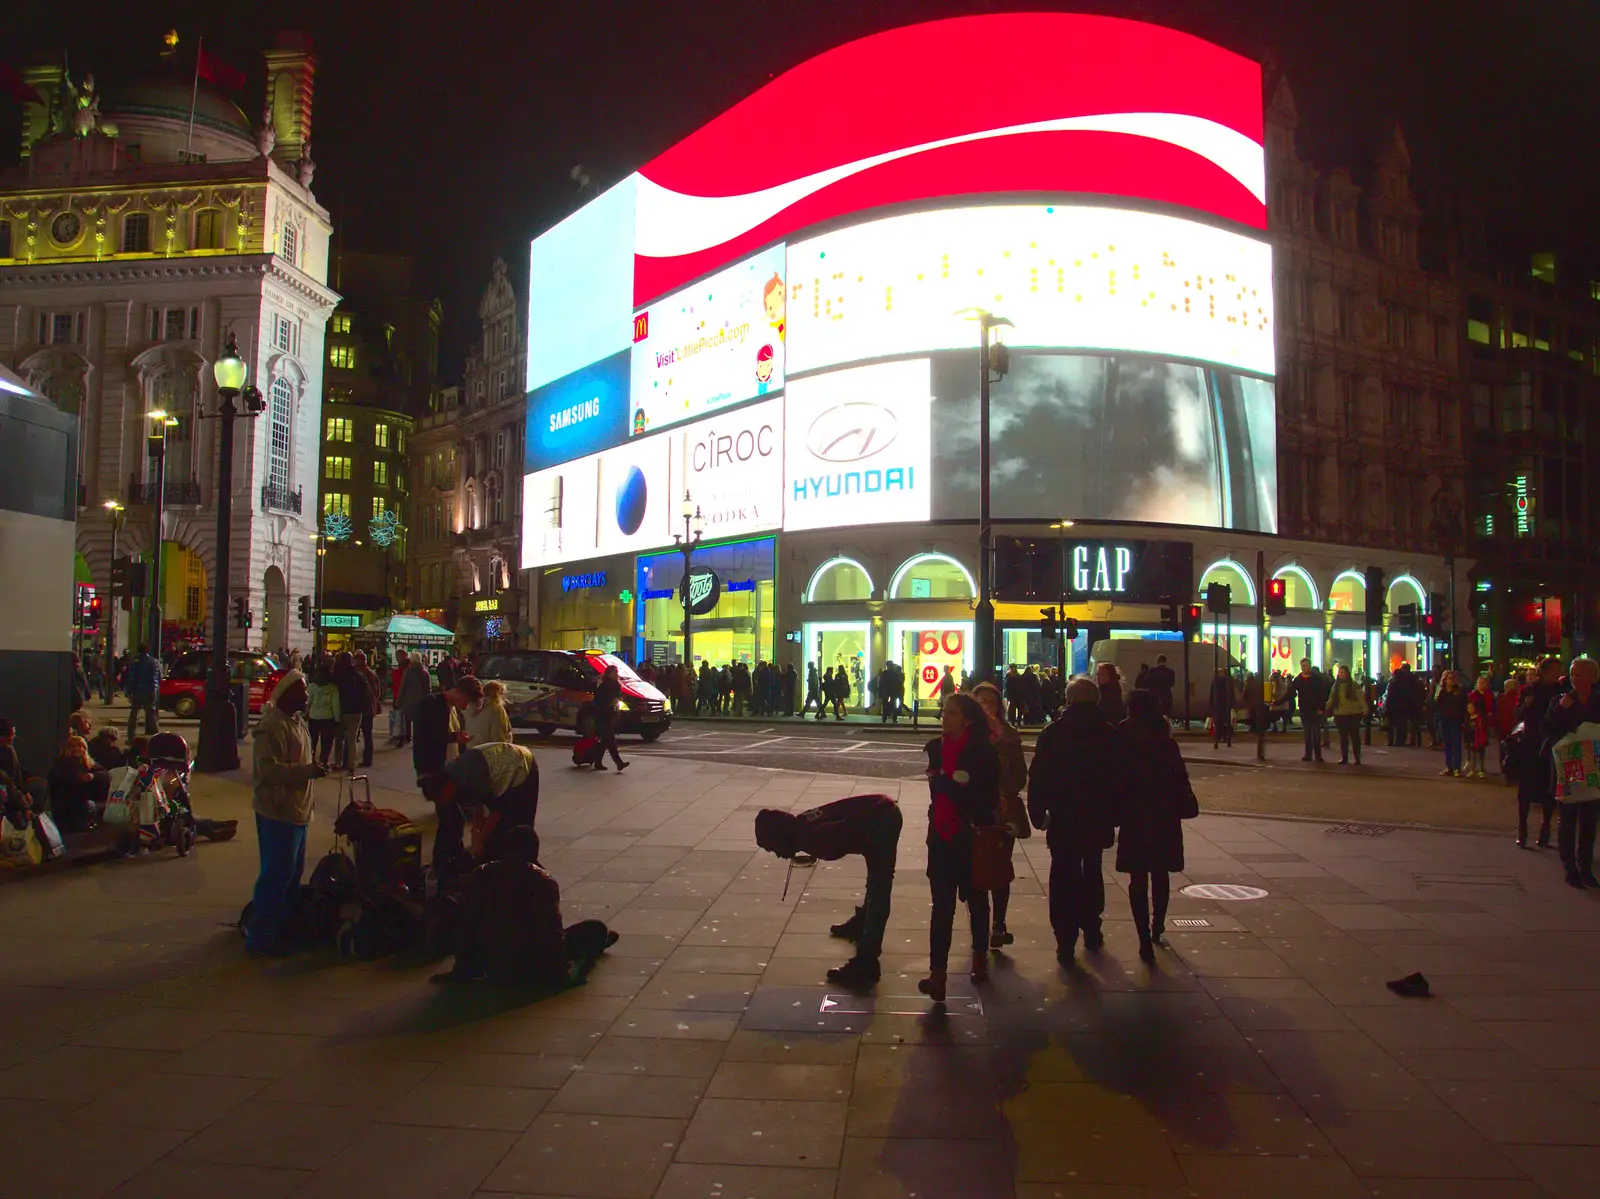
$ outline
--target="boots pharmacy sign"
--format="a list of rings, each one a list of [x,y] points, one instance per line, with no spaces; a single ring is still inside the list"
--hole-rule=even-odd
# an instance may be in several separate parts
[[[680,603],[686,602],[691,615],[699,616],[707,614],[715,608],[720,598],[722,588],[720,576],[709,567],[695,567],[689,572],[686,582],[680,585],[678,596]]]

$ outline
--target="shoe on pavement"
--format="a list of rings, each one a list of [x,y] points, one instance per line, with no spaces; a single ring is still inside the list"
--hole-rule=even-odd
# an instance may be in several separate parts
[[[854,956],[842,965],[828,970],[825,975],[828,982],[848,988],[866,990],[876,985],[880,978],[880,967],[877,961]]]
[[[931,973],[930,976],[919,981],[917,990],[926,995],[936,1003],[944,1003],[946,996],[946,975],[942,973]]]
[[[1014,935],[1009,932],[1004,925],[996,924],[991,934],[990,945],[991,949],[999,949],[1014,943]]]
[[[1551,840],[1551,830],[1549,825],[1546,824],[1542,826],[1537,839],[1537,846],[1540,848],[1548,848]]]
[[[1139,946],[1138,955],[1140,959],[1146,962],[1153,962],[1155,958],[1154,945],[1152,939],[1141,939]]]
[[[987,951],[979,950],[974,953],[969,978],[974,985],[979,985],[987,982],[989,977],[988,970],[988,956]]]
[[[1058,945],[1056,952],[1056,959],[1061,967],[1071,969],[1076,967],[1075,950],[1075,943],[1068,945]]]
[[[1576,889],[1583,889],[1585,885],[1582,877],[1577,870],[1569,867],[1565,873],[1565,880],[1568,885]]]
[[[1580,873],[1580,878],[1582,882],[1586,887],[1595,888],[1600,888],[1600,878],[1597,878],[1592,870],[1585,870]]]
[[[628,761],[622,761],[617,763],[616,768],[619,773],[627,768],[632,764]]]
[[[602,763],[595,763],[593,766],[593,770],[597,772],[605,772],[609,769]]]
[[[858,940],[863,930],[864,924],[864,912],[861,907],[857,907],[854,914],[849,918],[841,923],[830,926],[830,935],[842,939],[853,942]]]
[[[1098,952],[1103,949],[1105,942],[1103,934],[1095,934],[1093,935],[1085,934],[1084,939],[1084,944],[1086,951],[1093,952]]]

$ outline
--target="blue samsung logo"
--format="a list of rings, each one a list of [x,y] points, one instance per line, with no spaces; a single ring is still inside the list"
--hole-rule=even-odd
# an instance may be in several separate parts
[[[629,351],[624,351],[587,366],[530,392],[527,398],[524,469],[530,472],[550,468],[618,445],[627,440],[629,401]]]
[[[793,482],[793,500],[800,501],[827,497],[831,498],[856,494],[870,494],[886,492],[907,492],[915,489],[915,467],[897,467],[884,469],[852,470],[802,478]]]

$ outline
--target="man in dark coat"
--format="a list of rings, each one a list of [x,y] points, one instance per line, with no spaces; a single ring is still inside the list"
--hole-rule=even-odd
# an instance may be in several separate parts
[[[884,934],[889,913],[898,842],[903,824],[899,807],[890,796],[869,794],[849,797],[798,814],[774,809],[760,810],[755,820],[757,845],[781,858],[792,859],[798,851],[829,861],[859,852],[867,864],[866,896],[853,917],[829,930],[836,936],[856,943],[856,954],[843,965],[827,971],[828,982],[851,987],[869,988],[878,981]]]
[[[1028,809],[1032,825],[1046,832],[1051,858],[1049,909],[1060,964],[1071,964],[1080,930],[1087,950],[1098,950],[1105,942],[1100,924],[1105,902],[1102,868],[1102,852],[1113,844],[1129,786],[1125,739],[1101,713],[1099,689],[1092,680],[1074,679],[1066,690],[1067,705],[1061,717],[1040,733],[1029,776]]]
[[[1160,703],[1162,715],[1170,719],[1173,707],[1173,693],[1176,682],[1176,677],[1165,655],[1158,655],[1156,664],[1149,672],[1146,678],[1146,687],[1156,695]]]
[[[1290,691],[1300,716],[1304,738],[1303,761],[1322,761],[1322,735],[1323,715],[1329,692],[1324,676],[1313,667],[1309,657],[1300,660],[1300,674],[1290,683]]]
[[[1544,740],[1551,746],[1586,723],[1600,723],[1600,664],[1587,657],[1577,657],[1570,662],[1567,688],[1551,704],[1543,720]],[[1600,799],[1578,802],[1561,801],[1559,811],[1558,845],[1568,884],[1576,888],[1600,886],[1593,869],[1593,859],[1597,828],[1600,823]],[[1555,780],[1558,785],[1562,780],[1563,765],[1557,761]]]

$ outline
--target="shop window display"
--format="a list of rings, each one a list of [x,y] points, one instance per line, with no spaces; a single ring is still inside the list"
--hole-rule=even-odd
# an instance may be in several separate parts
[[[694,571],[711,570],[716,576],[716,603],[707,611],[693,615],[693,657],[696,664],[705,660],[715,667],[741,661],[749,665],[774,661],[776,600],[774,570],[774,540],[767,538],[697,548],[692,556]],[[685,568],[682,553],[668,552],[637,559],[637,657],[665,663],[683,660],[683,603],[680,589]]]

